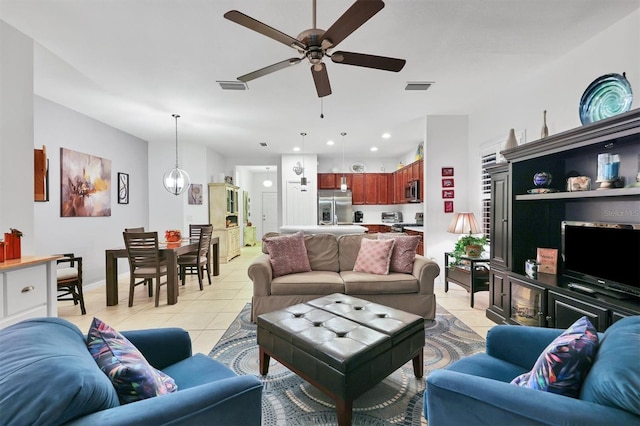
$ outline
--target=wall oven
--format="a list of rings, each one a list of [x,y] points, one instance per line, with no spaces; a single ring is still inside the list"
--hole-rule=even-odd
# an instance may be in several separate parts
[[[409,202],[415,203],[420,202],[419,195],[419,180],[412,180],[406,184],[405,189],[404,196],[405,194],[405,200]]]

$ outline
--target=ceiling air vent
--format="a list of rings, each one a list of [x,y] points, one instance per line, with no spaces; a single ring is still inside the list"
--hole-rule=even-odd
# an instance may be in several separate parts
[[[262,147],[268,147],[268,144],[265,142],[261,142],[258,144]]]
[[[406,84],[405,90],[426,90],[434,83],[432,82],[407,82],[407,86]]]
[[[236,81],[217,81],[217,82],[221,87],[224,90],[247,90],[248,86],[244,82]]]

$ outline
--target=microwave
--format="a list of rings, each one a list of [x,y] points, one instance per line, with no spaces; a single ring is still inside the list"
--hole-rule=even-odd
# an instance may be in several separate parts
[[[410,202],[420,202],[419,185],[419,180],[412,180],[406,184],[404,193],[405,201]]]

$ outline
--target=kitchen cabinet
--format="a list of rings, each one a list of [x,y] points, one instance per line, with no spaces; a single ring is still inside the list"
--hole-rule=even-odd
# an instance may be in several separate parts
[[[333,173],[317,173],[317,183],[318,189],[335,189],[339,188],[340,184],[339,179],[336,185],[336,175]]]
[[[365,174],[361,173],[352,174],[352,184],[351,188],[352,192],[352,205],[364,205],[366,200],[365,187]]]
[[[367,224],[363,224],[362,226],[366,227],[368,233],[387,233],[391,232],[391,226],[387,225]]]
[[[209,183],[209,221],[213,227],[213,232],[212,237],[219,237],[219,262],[224,263],[228,262],[233,258],[240,255],[240,233],[238,225],[238,193],[239,187],[225,183]]]
[[[57,285],[55,269],[57,256],[24,256],[17,259],[8,260],[0,264],[0,329],[30,318],[41,317],[57,317]]]
[[[384,173],[368,173],[364,175],[364,203],[370,205],[383,205],[388,203],[387,188],[387,182],[388,176]]]

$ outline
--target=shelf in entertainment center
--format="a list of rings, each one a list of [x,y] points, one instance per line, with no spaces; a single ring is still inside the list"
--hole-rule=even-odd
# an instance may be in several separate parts
[[[536,194],[526,194],[516,195],[515,198],[518,201],[543,200],[575,199],[592,198],[630,196],[636,196],[640,195],[640,187],[635,187],[631,188],[621,188],[585,191],[563,192]]]

